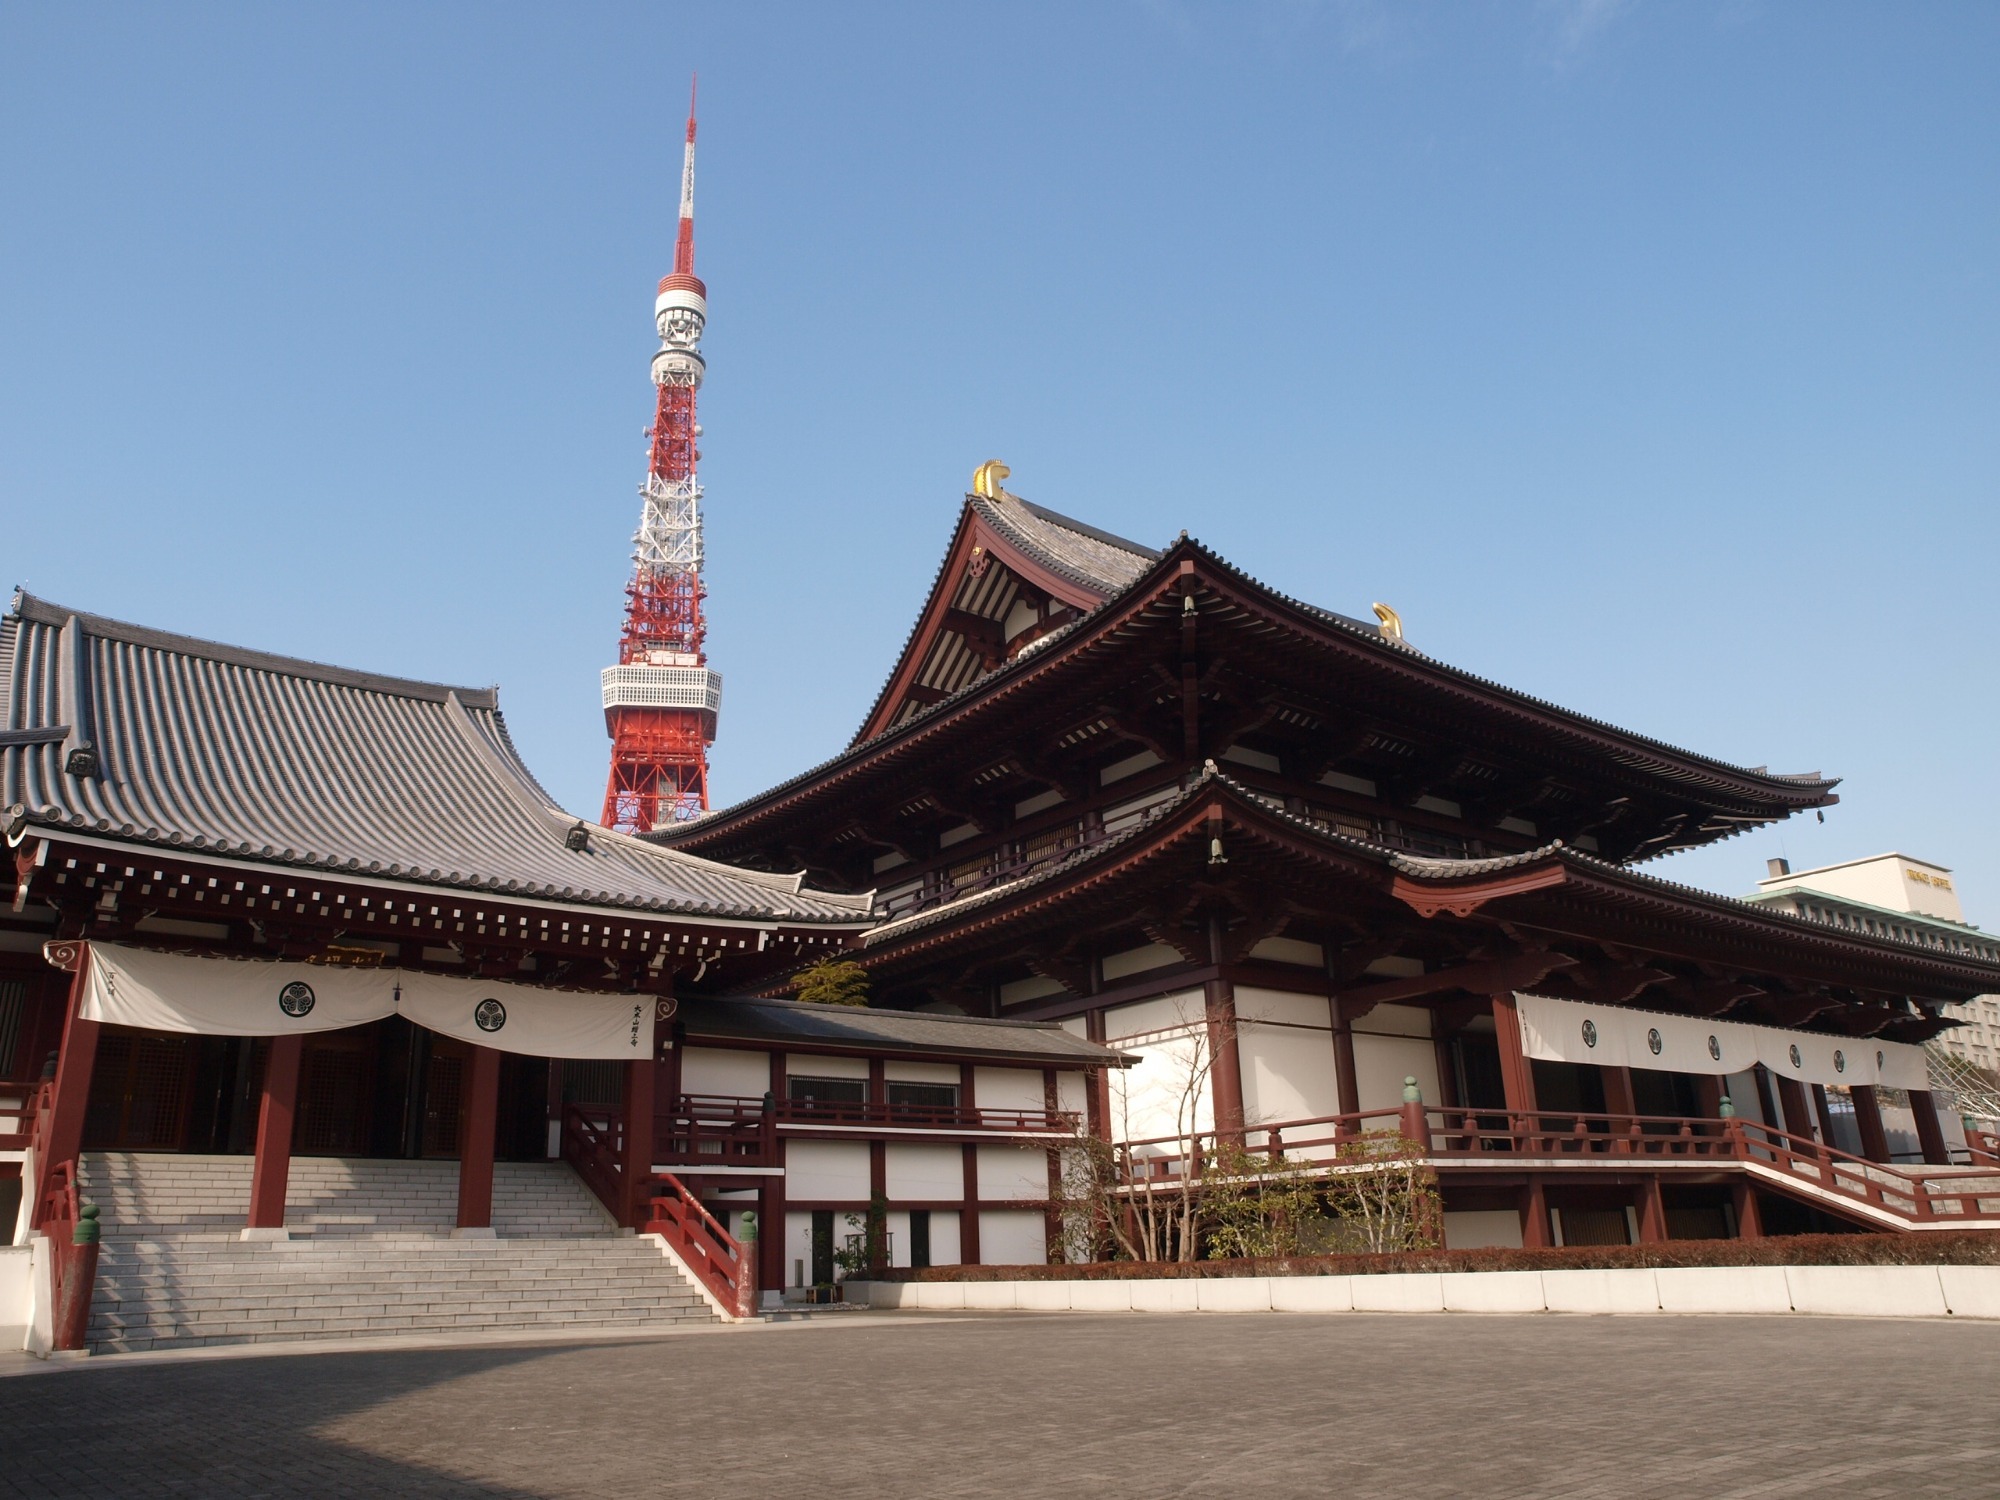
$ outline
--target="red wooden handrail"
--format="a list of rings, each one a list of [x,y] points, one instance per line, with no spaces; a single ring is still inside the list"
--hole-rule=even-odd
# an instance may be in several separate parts
[[[1627,1159],[1690,1159],[1759,1165],[1777,1170],[1804,1186],[1916,1223],[2000,1216],[2000,1170],[1984,1178],[1965,1167],[1926,1170],[1875,1163],[1755,1120],[1541,1111],[1518,1115],[1505,1110],[1402,1106],[1249,1127],[1244,1144],[1254,1153],[1283,1151],[1310,1161],[1317,1151],[1341,1146],[1371,1131],[1392,1132],[1417,1140],[1429,1159],[1442,1163],[1527,1156],[1599,1161],[1609,1168],[1642,1164]],[[1121,1146],[1133,1185],[1178,1181],[1186,1171],[1197,1173],[1215,1138],[1207,1132],[1192,1137],[1160,1137]]]
[[[51,1285],[55,1310],[52,1345],[56,1350],[69,1351],[85,1348],[99,1249],[93,1224],[87,1237],[76,1232],[83,1216],[73,1162],[61,1162],[53,1167],[35,1219],[47,1239],[50,1257]]]
[[[650,1179],[649,1216],[641,1232],[661,1235],[692,1274],[698,1278],[720,1305],[738,1319],[755,1316],[755,1256],[725,1230],[678,1178],[663,1172]]]
[[[619,1155],[619,1122],[616,1115],[608,1112],[590,1112],[574,1104],[564,1105],[560,1147],[562,1159],[569,1164],[615,1218],[620,1216],[622,1199],[620,1191],[622,1172]]]

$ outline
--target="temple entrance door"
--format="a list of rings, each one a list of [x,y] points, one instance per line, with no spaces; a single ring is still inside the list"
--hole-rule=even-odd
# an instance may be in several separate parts
[[[193,1037],[130,1031],[108,1027],[99,1039],[83,1135],[85,1149],[180,1150],[185,1144],[194,1061]]]
[[[460,1154],[465,1100],[465,1084],[469,1070],[470,1047],[455,1039],[439,1035],[431,1037],[424,1081],[421,1153],[426,1158],[455,1158]]]
[[[302,1059],[293,1149],[299,1155],[361,1156],[369,1154],[377,1039],[373,1026],[318,1034],[307,1038]]]

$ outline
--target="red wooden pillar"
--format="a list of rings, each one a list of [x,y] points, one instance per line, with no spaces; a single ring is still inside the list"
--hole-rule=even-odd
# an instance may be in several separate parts
[[[1096,1139],[1109,1142],[1112,1137],[1111,1125],[1113,1112],[1108,1068],[1094,1068],[1087,1075],[1086,1118],[1090,1134]],[[1103,1045],[1106,1035],[1105,1012],[1100,1009],[1086,1012],[1086,1034],[1089,1039]]]
[[[1630,1068],[1622,1066],[1601,1068],[1606,1114],[1631,1117],[1637,1114],[1634,1086]]]
[[[1777,1080],[1783,1120],[1783,1128],[1792,1135],[1811,1141],[1814,1134],[1812,1116],[1804,1085],[1795,1079],[1780,1076]]]
[[[1508,1112],[1516,1118],[1518,1129],[1534,1130],[1537,1107],[1531,1064],[1525,1054],[1516,1001],[1510,992],[1491,996],[1498,1044],[1505,1101]]]
[[[60,1047],[48,1122],[42,1134],[34,1184],[24,1185],[36,1195],[30,1213],[30,1223],[38,1227],[42,1221],[41,1205],[56,1167],[62,1163],[74,1163],[79,1155],[101,1023],[82,1018],[79,1013],[88,982],[89,948],[79,943]]]
[[[1539,1178],[1531,1177],[1521,1192],[1519,1209],[1521,1220],[1523,1248],[1548,1248],[1551,1243],[1549,1214],[1542,1183]]]
[[[1215,1129],[1218,1139],[1240,1148],[1244,1144],[1245,1114],[1233,983],[1219,979],[1204,984],[1205,1009],[1211,1056],[1210,1082]]]
[[[249,1213],[244,1239],[285,1239],[285,1205],[304,1035],[297,1033],[272,1037],[266,1063],[259,1112]]]
[[[1333,1031],[1332,1036],[1338,1098],[1338,1113],[1359,1113],[1360,1107],[1358,1088],[1358,1074],[1353,1039],[1352,1022],[1340,998],[1336,997],[1330,1002],[1333,1013]]]
[[[1864,1157],[1871,1161],[1886,1164],[1892,1159],[1886,1133],[1874,1087],[1870,1085],[1855,1085],[1850,1088]]]
[[[785,1261],[787,1237],[786,1228],[786,1185],[783,1175],[762,1177],[759,1184],[759,1283],[767,1292],[781,1294],[788,1284]],[[778,1166],[783,1167],[784,1143],[780,1137]]]
[[[1711,1119],[1720,1118],[1720,1103],[1723,1096],[1722,1079],[1718,1075],[1696,1074],[1694,1078],[1694,1087],[1699,1111],[1702,1117]]]
[[[500,1066],[501,1056],[497,1049],[476,1045],[471,1048],[464,1133],[461,1142],[456,1226],[460,1234],[492,1234],[492,1201]]]
[[[963,1205],[960,1216],[960,1260],[962,1264],[973,1265],[981,1264],[981,1250],[979,1200],[978,1148],[975,1143],[967,1142],[962,1145],[962,1193]],[[969,1110],[976,1109],[974,1064],[961,1064],[960,1107]]]
[[[1638,1214],[1640,1243],[1658,1243],[1668,1240],[1668,1234],[1659,1180],[1657,1176],[1648,1176],[1643,1181],[1639,1191]]]
[[[1951,1165],[1950,1152],[1936,1107],[1933,1094],[1927,1090],[1909,1090],[1909,1099],[1924,1160],[1929,1165]]]
[[[1760,1240],[1763,1235],[1756,1191],[1748,1181],[1738,1180],[1732,1187],[1733,1201],[1736,1222],[1737,1238],[1744,1240]]]
[[[655,1097],[657,1068],[651,1057],[629,1061],[624,1065],[623,1136],[621,1147],[621,1195],[624,1203],[620,1223],[635,1228],[642,1224],[646,1215],[647,1181],[653,1174]]]
[[[1829,1147],[1838,1146],[1828,1096],[1824,1085],[1815,1083],[1811,1090],[1813,1105],[1823,1144]]]

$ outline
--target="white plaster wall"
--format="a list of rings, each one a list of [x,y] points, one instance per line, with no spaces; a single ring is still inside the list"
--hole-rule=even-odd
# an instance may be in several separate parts
[[[1410,1037],[1428,1040],[1432,1036],[1430,1011],[1424,1007],[1393,1004],[1385,1004],[1375,1007],[1368,1015],[1353,1023],[1356,1033]]]
[[[847,1200],[865,1202],[870,1194],[869,1146],[864,1142],[790,1140],[786,1145],[786,1194],[789,1199],[804,1201]]]
[[[892,1081],[956,1084],[960,1081],[960,1069],[956,1064],[890,1060],[885,1063],[885,1080]],[[819,1076],[841,1076],[825,1074]]]
[[[1041,1212],[987,1211],[980,1215],[981,1263],[990,1265],[1045,1264],[1048,1258],[1046,1222]]]
[[[1103,957],[1101,966],[1103,977],[1107,982],[1136,973],[1181,962],[1181,955],[1169,945],[1155,943]]]
[[[1402,1037],[1383,1037],[1357,1033],[1354,1038],[1359,1109],[1364,1111],[1399,1108],[1403,1101],[1404,1077],[1415,1076],[1426,1103],[1438,1104],[1442,1097],[1437,1074],[1435,1049],[1431,1041]],[[1390,1128],[1388,1121],[1371,1122],[1371,1128]]]
[[[869,1072],[868,1060],[863,1058],[793,1054],[786,1057],[786,1076],[867,1079]]]
[[[1753,1073],[1747,1071],[1722,1077],[1721,1090],[1730,1100],[1740,1118],[1768,1124],[1763,1113],[1760,1096]],[[1774,1081],[1773,1088],[1774,1095],[1776,1090]]]
[[[993,1067],[979,1067],[974,1070],[973,1103],[980,1109],[1007,1109],[1039,1111],[1045,1107],[1044,1081],[1041,1070]]]
[[[963,1197],[964,1175],[962,1147],[955,1145],[891,1143],[885,1147],[885,1179],[887,1196],[892,1200],[957,1200]]]
[[[1202,1025],[1206,1015],[1203,994],[1198,990],[1186,990],[1141,1001],[1109,1007],[1105,1011],[1106,1035],[1111,1045],[1117,1047],[1121,1039],[1155,1032]]]
[[[1251,958],[1320,969],[1324,967],[1324,950],[1320,944],[1294,938],[1274,937],[1261,940],[1248,951]]]
[[[1048,1198],[1048,1170],[1046,1149],[1005,1145],[980,1145],[977,1150],[979,1197],[985,1200],[1023,1199],[1041,1200]]]
[[[1261,1025],[1245,1018],[1239,993],[1238,1046],[1247,1123],[1271,1123],[1320,1117],[1340,1112],[1330,1031]],[[1318,1004],[1324,1017],[1324,1001]]]
[[[933,1211],[931,1215],[931,1259],[934,1266],[959,1265],[962,1259],[960,1215],[954,1212]]]
[[[886,1229],[890,1237],[890,1266],[906,1268],[910,1266],[910,1214],[906,1211],[892,1211],[886,1214]]]
[[[1187,1092],[1197,1058],[1206,1059],[1206,1035],[1198,1030],[1193,1034],[1175,1035],[1141,1045],[1123,1044],[1118,1049],[1141,1059],[1130,1068],[1113,1070],[1110,1076],[1112,1136],[1120,1140],[1146,1140],[1211,1130],[1213,1121],[1212,1096],[1205,1077],[1193,1080],[1197,1085],[1191,1096]]]
[[[1446,1247],[1455,1250],[1493,1247],[1520,1248],[1522,1244],[1520,1219],[1516,1211],[1447,1211],[1442,1215]]]
[[[1064,987],[1057,981],[1037,976],[1004,984],[999,988],[999,999],[1004,1006],[1025,1001],[1064,993]]]
[[[785,1232],[786,1255],[784,1268],[785,1286],[790,1287],[810,1284],[811,1269],[811,1214],[791,1212],[786,1215]]]
[[[1060,1110],[1074,1113],[1081,1119],[1086,1112],[1088,1088],[1087,1075],[1076,1071],[1064,1071],[1057,1074],[1057,1105]]]
[[[683,1093],[761,1099],[770,1088],[770,1065],[767,1053],[690,1046],[684,1047],[681,1063]]]
[[[25,1349],[33,1308],[32,1247],[25,1245],[0,1247],[0,1353]]]

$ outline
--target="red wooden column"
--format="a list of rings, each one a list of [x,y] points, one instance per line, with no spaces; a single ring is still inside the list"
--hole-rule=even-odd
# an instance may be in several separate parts
[[[497,1049],[474,1045],[471,1050],[464,1131],[461,1141],[456,1233],[466,1237],[490,1236],[500,1067],[501,1055]]]
[[[647,1198],[646,1181],[652,1176],[655,1144],[654,1133],[655,1099],[657,1069],[652,1057],[626,1061],[623,1097],[623,1131],[620,1178],[623,1207],[619,1221],[629,1227],[638,1227],[645,1221]]]
[[[243,1239],[285,1239],[285,1204],[304,1036],[297,1033],[272,1037],[265,1068],[259,1115],[248,1220]]]
[[[1804,1085],[1796,1079],[1780,1077],[1777,1080],[1784,1130],[1810,1141],[1814,1134],[1814,1122]]]
[[[1605,1108],[1608,1115],[1633,1116],[1637,1113],[1631,1068],[1622,1066],[1600,1068],[1605,1098]]]
[[[1937,1110],[1933,1094],[1927,1090],[1909,1090],[1909,1099],[1924,1160],[1928,1165],[1949,1165],[1951,1161],[1949,1149]]]
[[[976,1265],[981,1263],[979,1197],[978,1148],[972,1141],[962,1145],[962,1207],[960,1217],[960,1260],[962,1264]],[[977,1107],[974,1095],[975,1071],[973,1064],[961,1064],[960,1108],[969,1110]]]
[[[1872,1085],[1855,1085],[1850,1088],[1864,1157],[1871,1161],[1887,1164],[1892,1158],[1875,1090]]]
[[[1551,1245],[1550,1222],[1542,1181],[1532,1176],[1521,1191],[1519,1210],[1522,1228],[1522,1243],[1524,1248],[1547,1248]]]
[[[1762,1238],[1761,1217],[1755,1189],[1750,1183],[1739,1179],[1732,1187],[1733,1200],[1738,1238],[1745,1240],[1758,1240]]]
[[[1813,1084],[1811,1092],[1814,1110],[1819,1126],[1823,1143],[1829,1147],[1838,1146],[1828,1097],[1825,1086],[1821,1084]]]
[[[58,1164],[75,1162],[79,1154],[101,1023],[82,1018],[79,1013],[88,982],[89,949],[81,942],[75,946],[76,959],[60,1047],[48,1122],[42,1134],[35,1183],[23,1185],[36,1195],[30,1211],[31,1225],[41,1225],[41,1204]]]
[[[1332,1037],[1338,1097],[1338,1113],[1358,1113],[1360,1109],[1357,1066],[1353,1039],[1352,1020],[1339,997],[1335,995],[1330,1002],[1333,1022]]]
[[[1525,1054],[1516,1001],[1510,992],[1491,996],[1498,1043],[1506,1108],[1521,1123],[1517,1128],[1533,1129],[1537,1107],[1531,1064]]]
[[[1659,1180],[1657,1176],[1648,1176],[1643,1180],[1638,1197],[1639,1238],[1641,1243],[1658,1243],[1667,1240],[1668,1234]]]

